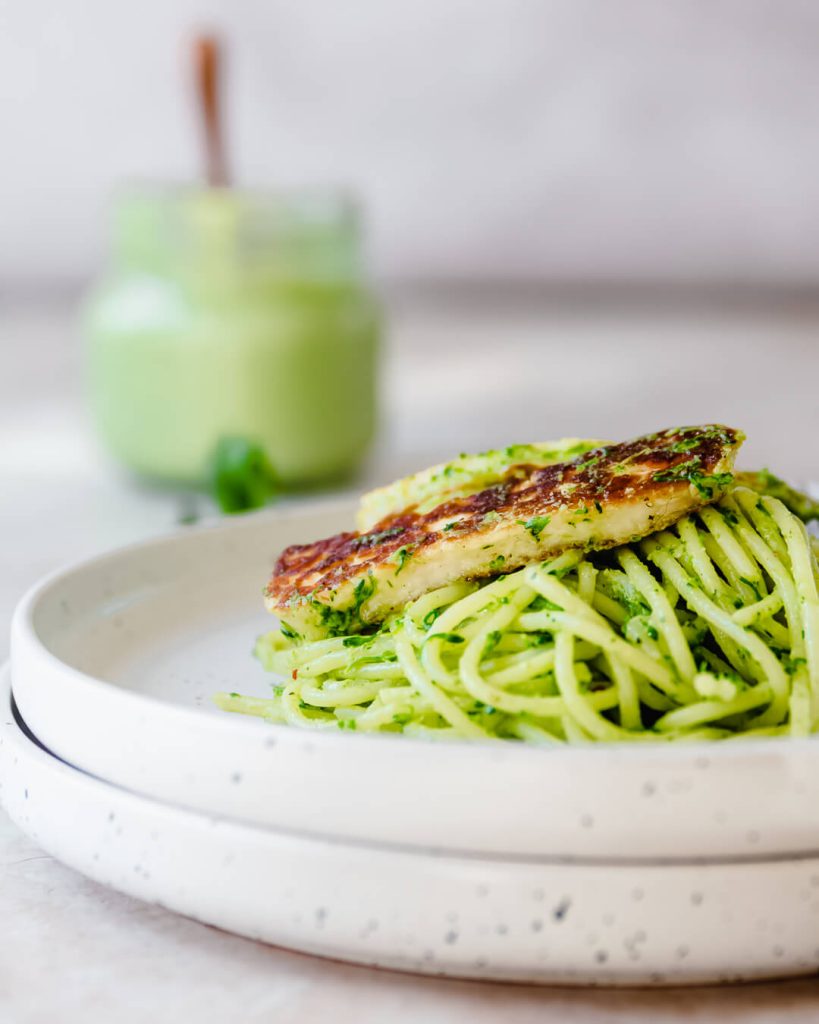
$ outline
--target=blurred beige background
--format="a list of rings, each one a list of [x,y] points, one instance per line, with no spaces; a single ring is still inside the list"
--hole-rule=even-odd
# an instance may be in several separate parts
[[[392,280],[475,279],[567,282],[812,283],[819,278],[819,7],[809,0],[446,0],[322,2],[318,0],[150,0],[127,4],[93,0],[0,0],[0,182],[0,285],[72,284],[89,276],[104,250],[104,206],[115,182],[136,177],[189,180],[199,173],[199,151],[183,45],[192,28],[209,25],[222,32],[230,48],[229,134],[237,177],[244,183],[345,182],[359,190],[371,208],[373,264],[380,277]]]

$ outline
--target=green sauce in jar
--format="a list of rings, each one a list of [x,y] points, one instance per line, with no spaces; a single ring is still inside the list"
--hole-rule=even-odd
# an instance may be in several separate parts
[[[86,318],[92,410],[100,434],[111,451],[133,470],[153,477],[196,484],[205,480],[209,458],[221,437],[241,437],[262,445],[285,485],[306,486],[339,480],[357,468],[374,432],[379,313],[373,297],[362,283],[359,222],[354,206],[341,196],[309,193],[281,194],[182,189],[135,192],[123,197],[116,208],[113,269],[91,295]]]

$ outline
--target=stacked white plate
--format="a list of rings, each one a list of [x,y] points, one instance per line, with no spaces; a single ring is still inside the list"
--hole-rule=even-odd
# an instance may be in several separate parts
[[[255,636],[271,626],[259,593],[275,554],[286,545],[335,532],[351,522],[350,507],[324,507],[306,512],[252,516],[125,549],[50,577],[23,600],[14,619],[11,671],[4,676],[0,764],[4,807],[21,828],[62,861],[114,888],[241,934],[317,954],[425,973],[563,983],[670,984],[810,973],[819,969],[819,744],[811,740],[547,750],[514,743],[432,743],[401,737],[307,732],[219,712],[210,699],[220,689],[266,696],[271,681],[250,656]]]

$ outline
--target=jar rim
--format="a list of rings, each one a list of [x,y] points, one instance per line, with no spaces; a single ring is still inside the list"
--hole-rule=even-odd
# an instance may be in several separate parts
[[[361,234],[359,205],[350,189],[317,187],[216,189],[190,184],[134,183],[121,187],[114,200],[114,249],[120,262],[145,268],[196,274],[206,268],[209,273],[240,268],[269,276],[344,277],[357,276]]]
[[[181,181],[164,181],[149,179],[132,179],[117,187],[113,193],[113,203],[117,206],[135,203],[140,205],[181,206],[192,209],[212,206],[223,209],[251,205],[261,207],[313,207],[342,212],[357,210],[359,205],[353,188],[343,185],[253,185],[237,187],[211,187],[205,184]]]

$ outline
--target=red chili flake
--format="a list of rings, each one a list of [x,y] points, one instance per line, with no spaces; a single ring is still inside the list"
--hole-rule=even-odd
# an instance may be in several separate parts
[[[299,670],[295,669],[292,672],[292,678],[294,681],[297,680],[298,676],[298,671]]]

